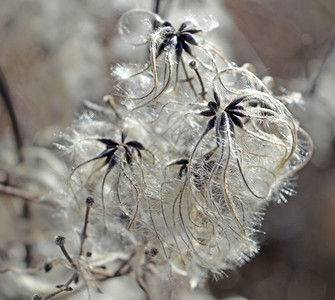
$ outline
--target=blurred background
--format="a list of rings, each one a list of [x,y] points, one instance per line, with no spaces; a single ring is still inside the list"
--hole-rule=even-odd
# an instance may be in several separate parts
[[[296,111],[302,126],[311,134],[315,147],[312,161],[300,172],[297,189],[298,193],[296,197],[291,197],[285,205],[271,205],[266,212],[262,229],[266,233],[261,235],[261,249],[258,255],[238,271],[228,272],[229,278],[212,284],[217,296],[240,295],[252,300],[301,300],[305,299],[316,300],[328,300],[335,299],[335,153],[334,149],[335,109],[334,87],[335,77],[335,0],[227,0],[225,3],[233,23],[231,38],[236,61],[240,64],[246,61],[252,62],[260,73],[270,74],[275,78],[277,87],[283,86],[293,91],[300,91],[305,97],[305,107]]]
[[[293,109],[302,125],[311,135],[315,145],[314,155],[311,163],[300,172],[297,189],[298,195],[289,199],[287,204],[271,205],[266,212],[260,234],[261,249],[258,255],[240,269],[227,272],[228,277],[218,281],[209,281],[209,287],[216,299],[285,300],[335,300],[335,85],[335,0],[226,0],[221,2],[220,29],[215,37],[224,50],[227,57],[240,65],[249,62],[254,64],[260,76],[270,75],[274,77],[277,89],[301,92],[305,98],[305,105]],[[121,46],[116,27],[117,20],[122,13],[136,5],[151,9],[152,1],[90,0],[60,0],[56,1],[24,0],[0,0],[0,66],[8,83],[25,145],[50,147],[60,132],[70,125],[77,114],[83,99],[87,99],[98,102],[112,90],[112,80],[109,74],[111,64],[127,59],[127,54]],[[16,161],[6,154],[4,149],[14,149],[11,125],[5,105],[0,101],[0,170]],[[197,1],[197,5],[206,7],[210,10],[210,1]],[[167,9],[170,2],[161,0],[162,9]],[[192,1],[184,2],[185,9],[192,9]],[[0,236],[0,250],[7,248]]]

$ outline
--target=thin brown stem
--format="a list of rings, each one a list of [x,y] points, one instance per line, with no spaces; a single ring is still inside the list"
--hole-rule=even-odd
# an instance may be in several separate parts
[[[72,282],[77,280],[78,276],[78,273],[76,272],[74,272],[70,279],[64,284],[64,288],[65,287],[69,288],[69,286]]]
[[[62,252],[66,258],[75,270],[78,270],[78,267],[74,262],[68,253],[64,245],[61,245],[60,248]]]
[[[205,98],[207,97],[205,97],[207,93],[205,88],[204,83],[202,79],[201,75],[198,69],[197,65],[195,61],[191,61],[189,65],[190,65],[190,66],[195,72],[201,86],[201,91],[200,95],[201,95],[203,100],[207,99]]]
[[[67,251],[65,247],[65,237],[61,236],[57,236],[55,240],[56,245],[59,246],[62,252],[68,261],[76,271],[78,271],[78,267],[74,261],[72,259]]]
[[[191,89],[195,96],[196,97],[198,97],[197,93],[194,86],[192,82],[193,78],[194,77],[190,77],[187,71],[184,60],[183,59],[182,57],[181,60],[181,61],[184,73],[185,73],[186,79],[184,81],[189,83]]]
[[[92,197],[88,197],[86,200],[86,209],[84,225],[82,230],[81,237],[80,250],[79,254],[82,255],[84,255],[84,243],[88,236],[87,235],[87,230],[89,219],[89,215],[91,207],[93,206],[95,202],[93,198]]]
[[[95,275],[103,277],[105,279],[111,278],[118,277],[128,274],[132,269],[130,265],[126,264],[120,268],[115,272],[113,272],[106,270],[98,268],[94,268],[90,269],[90,272]]]
[[[70,292],[74,290],[69,286],[69,285],[78,278],[78,273],[76,272],[74,272],[69,280],[64,284],[57,286],[58,288],[58,290],[46,296],[44,299],[45,300],[52,298],[61,293],[65,291]]]
[[[4,267],[6,268],[1,268],[0,270],[0,274],[3,273],[10,271],[10,268],[8,267]]]
[[[19,162],[23,162],[24,159],[22,151],[23,143],[22,137],[18,123],[13,104],[12,98],[10,94],[9,88],[4,75],[0,67],[0,93],[1,95],[9,116],[12,126],[16,144],[18,157]]]
[[[92,274],[104,277],[103,279],[105,279],[117,277],[125,275],[131,272],[132,268],[130,264],[129,264],[132,258],[134,257],[135,253],[134,251],[129,258],[123,262],[117,271],[111,272],[110,271],[98,268],[91,268],[90,271]]]
[[[28,242],[24,244],[25,250],[25,258],[24,260],[27,268],[29,268],[31,266],[32,258],[32,245]],[[28,220],[31,218],[31,212],[30,203],[26,202],[23,203],[23,208],[22,217],[23,219]]]
[[[155,14],[159,14],[159,8],[160,0],[154,0],[154,7],[153,11]]]
[[[145,282],[144,283],[144,279],[140,276],[139,275],[136,279],[137,282],[141,289],[145,292],[146,296],[146,300],[149,300],[150,299],[149,296],[148,288]]]
[[[44,296],[44,300],[50,299],[50,298],[54,297],[64,291],[64,289],[60,289],[50,294],[45,297]]]
[[[25,201],[32,203],[37,203],[39,202],[39,198],[36,196],[32,194],[21,189],[3,184],[0,183],[0,193],[3,193],[12,196],[17,197]]]

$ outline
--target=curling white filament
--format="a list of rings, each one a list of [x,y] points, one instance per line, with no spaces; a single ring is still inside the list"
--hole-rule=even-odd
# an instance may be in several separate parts
[[[296,172],[305,165],[312,153],[312,141],[285,105],[285,95],[274,95],[267,85],[251,72],[230,62],[205,40],[201,34],[206,30],[194,23],[187,21],[176,27],[150,12],[136,10],[127,13],[121,20],[120,30],[126,40],[133,38],[136,44],[142,43],[149,53],[148,61],[143,65],[120,65],[115,67],[112,73],[120,82],[117,88],[124,105],[118,105],[116,114],[111,107],[105,107],[102,111],[84,115],[68,132],[68,141],[73,144],[73,171],[69,179],[69,185],[76,198],[93,195],[101,206],[101,222],[108,230],[112,230],[109,224],[117,222],[136,233],[143,242],[158,249],[160,258],[175,270],[190,272],[190,279],[195,269],[219,273],[232,265],[240,265],[258,250],[256,236],[266,205],[271,201],[285,201],[285,197],[294,194],[292,179]],[[141,16],[141,27],[146,32],[133,33],[127,24],[133,16]]]

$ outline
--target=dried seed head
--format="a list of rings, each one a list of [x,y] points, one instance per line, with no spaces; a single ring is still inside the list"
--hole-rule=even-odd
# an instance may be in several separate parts
[[[57,236],[55,239],[55,244],[58,246],[63,246],[65,243],[65,237],[61,236]]]
[[[155,245],[158,249],[149,247],[144,251],[145,261],[149,263],[158,252],[173,264],[183,264],[186,270],[194,270],[189,265],[217,273],[232,265],[239,265],[258,251],[255,230],[260,224],[262,212],[270,201],[286,201],[282,194],[293,195],[290,176],[304,165],[309,158],[312,150],[312,144],[287,107],[290,99],[286,93],[279,98],[272,92],[273,82],[272,77],[257,78],[255,67],[248,63],[240,67],[221,56],[203,41],[195,42],[190,35],[198,32],[198,26],[188,29],[185,24],[181,26],[177,37],[170,23],[155,22],[161,19],[147,11],[137,10],[125,14],[121,19],[120,31],[124,39],[134,44],[149,44],[149,62],[148,66],[120,65],[112,73],[120,80],[119,91],[126,93],[124,100],[127,108],[134,109],[134,114],[127,115],[127,109],[119,109],[120,117],[98,114],[85,114],[75,125],[68,138],[73,146],[76,167],[70,175],[69,184],[75,198],[86,199],[86,218],[82,233],[81,256],[85,254],[84,244],[90,208],[94,205],[94,199],[86,195],[100,195],[104,215],[102,219],[106,229],[105,212],[108,207],[114,208],[109,217],[132,231],[142,234],[149,245]],[[55,240],[75,270],[80,270],[67,253],[64,246],[65,238],[59,237]],[[122,132],[121,139],[116,137],[124,129],[133,137],[149,144],[150,151],[134,140],[126,142],[126,135]],[[137,27],[143,15],[149,16],[142,29]],[[199,95],[208,103],[199,103]],[[177,84],[183,77],[186,84]],[[147,159],[152,150],[154,159]],[[192,271],[191,278],[196,277],[197,273]],[[79,142],[74,144],[73,136]],[[214,97],[207,92],[213,91]],[[189,73],[196,73],[191,78]],[[180,159],[181,155],[188,158]]]
[[[196,69],[197,68],[197,64],[196,61],[192,60],[193,61],[190,61],[189,65],[191,69]]]
[[[153,247],[150,249],[145,251],[145,254],[146,256],[151,258],[156,256],[158,253],[158,249],[154,247]]]
[[[87,197],[86,201],[86,205],[89,207],[93,207],[94,203],[95,205],[95,200],[91,197]]]

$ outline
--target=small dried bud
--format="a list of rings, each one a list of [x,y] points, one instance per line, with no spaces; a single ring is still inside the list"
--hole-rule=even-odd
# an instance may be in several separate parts
[[[196,69],[197,68],[197,64],[196,61],[192,60],[193,61],[190,61],[189,65],[191,69]]]
[[[44,298],[44,297],[38,294],[35,294],[32,298],[32,300],[43,300]]]
[[[57,236],[55,239],[55,242],[57,246],[63,246],[65,243],[65,237],[61,236]]]
[[[157,255],[158,253],[158,249],[154,247],[150,250],[150,255],[153,257]]]
[[[46,263],[44,266],[44,268],[45,272],[49,272],[52,268],[52,266],[53,268],[52,263]]]
[[[153,246],[150,250],[146,250],[145,253],[146,256],[151,258],[157,255],[158,253],[158,249],[154,247]]]
[[[86,201],[86,205],[89,207],[91,207],[95,204],[95,200],[91,197],[87,197]]]

